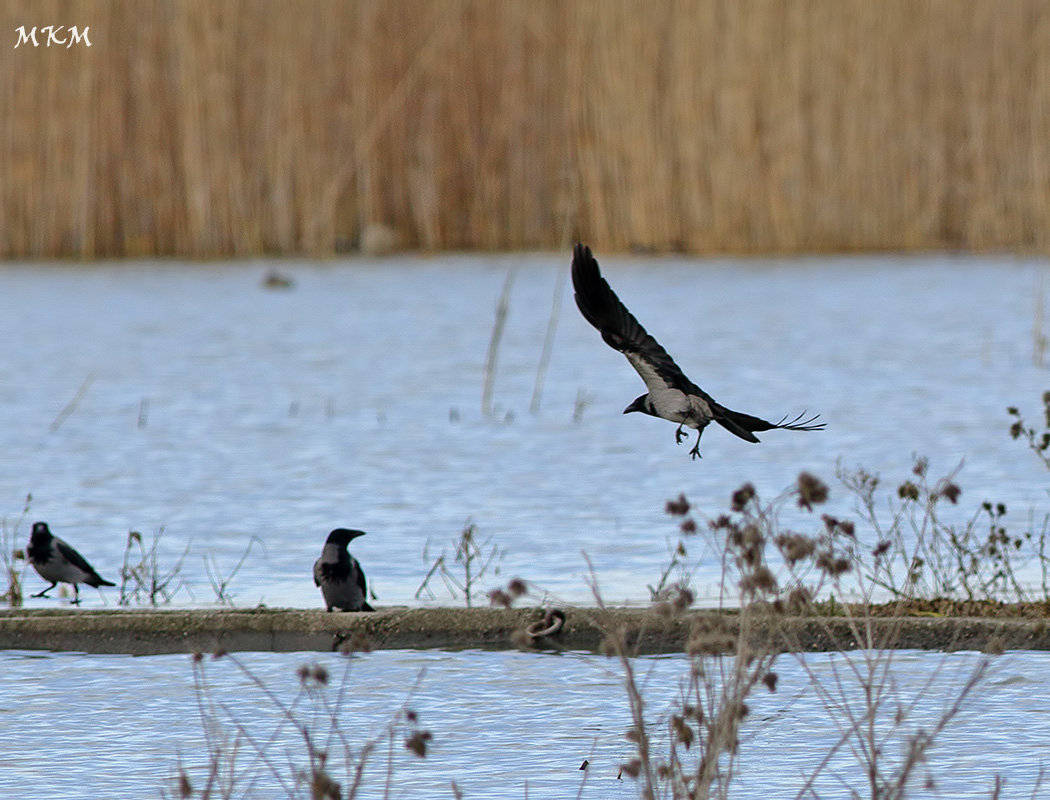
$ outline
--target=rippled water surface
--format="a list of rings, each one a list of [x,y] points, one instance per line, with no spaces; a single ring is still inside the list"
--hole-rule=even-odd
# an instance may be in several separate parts
[[[270,264],[9,265],[0,270],[0,430],[0,515],[13,524],[27,492],[33,496],[29,520],[45,519],[112,580],[118,576],[128,530],[162,534],[160,566],[171,565],[188,546],[179,604],[214,603],[204,558],[216,575],[229,576],[253,536],[261,543],[229,584],[235,604],[310,607],[320,603],[309,570],[329,529],[345,525],[369,532],[353,545],[382,604],[411,604],[430,564],[469,521],[504,552],[501,571],[482,590],[518,574],[559,599],[587,601],[585,551],[610,602],[643,602],[666,561],[674,527],[663,511],[665,500],[684,491],[707,516],[723,511],[730,492],[747,479],[771,498],[807,468],[833,483],[833,501],[847,502],[833,480],[836,463],[866,466],[894,483],[907,475],[914,453],[928,455],[938,476],[963,461],[961,513],[967,518],[984,498],[1007,503],[1018,525],[1046,504],[1047,471],[1007,434],[1006,406],[1019,405],[1036,420],[1047,371],[1033,363],[1033,330],[1044,262],[946,257],[715,261],[602,258],[605,273],[624,301],[694,380],[728,407],[774,419],[806,410],[820,413],[828,429],[819,433],[768,432],[759,446],[745,443],[713,425],[704,435],[703,460],[692,462],[667,422],[620,412],[643,388],[635,372],[585,323],[572,302],[567,254],[279,264],[295,285],[288,291],[264,290],[260,280]],[[489,416],[481,411],[485,359],[500,291],[513,273]],[[538,411],[529,413],[554,298],[561,303]],[[717,582],[717,559],[710,558],[696,574],[700,585]],[[88,589],[89,606],[116,600]],[[438,583],[434,602],[452,602]],[[30,574],[28,591],[44,587]]]
[[[211,733],[227,735],[226,756],[239,735],[233,797],[309,796],[291,775],[306,764],[301,736],[281,721],[277,703],[295,707],[295,718],[332,752],[333,777],[349,786],[334,739],[326,739],[332,717],[318,699],[296,697],[300,664],[324,665],[333,677],[324,694],[355,754],[371,738],[382,740],[365,771],[363,797],[381,797],[389,775],[392,798],[451,797],[454,780],[467,798],[576,798],[586,775],[578,767],[588,760],[584,798],[638,798],[638,784],[616,778],[621,764],[633,755],[624,733],[631,723],[618,664],[611,659],[576,653],[557,655],[510,652],[383,651],[348,659],[332,654],[241,654],[237,658],[272,695],[268,695],[229,659],[205,660],[204,694],[196,690],[189,656],[118,657],[0,652],[0,718],[7,734],[0,738],[0,796],[26,798],[145,797],[173,791],[172,777],[181,762],[198,792],[203,788],[208,750],[199,706],[209,707],[221,725]],[[849,667],[864,664],[862,653],[783,656],[776,664],[777,692],[758,691],[749,699],[750,711],[741,733],[735,797],[794,797],[814,772],[820,797],[845,797],[851,787],[870,797],[850,741],[838,747],[845,712],[834,716],[814,692],[811,676],[835,694],[837,703],[861,715],[864,697]],[[1046,760],[1050,654],[1009,653],[992,659],[990,672],[936,741],[912,786],[914,797],[989,797],[997,774],[1004,781],[1002,798],[1031,798]],[[885,701],[877,727],[887,762],[899,761],[908,735],[933,730],[983,657],[974,653],[936,654],[902,651],[894,654],[885,681]],[[634,662],[654,735],[654,753],[666,752],[665,726],[687,672],[684,656],[640,658]],[[433,734],[427,759],[419,760],[403,748],[404,732],[395,737],[391,762],[383,733],[393,714],[404,705],[417,713],[419,726]],[[905,711],[901,727],[891,724],[899,708]],[[921,790],[932,779],[934,792]],[[255,758],[257,745],[267,758]]]

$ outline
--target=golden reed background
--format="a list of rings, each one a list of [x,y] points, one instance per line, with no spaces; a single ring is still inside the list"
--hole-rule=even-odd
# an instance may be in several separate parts
[[[5,0],[0,5],[0,113],[0,255],[10,258],[175,255],[327,254],[352,244],[370,222],[392,225],[407,248],[561,248],[579,236],[605,251],[634,247],[709,253],[937,249],[1050,249],[1050,8],[1046,0],[735,0],[690,2],[593,0],[309,0]],[[15,47],[17,26],[88,25],[91,47]]]

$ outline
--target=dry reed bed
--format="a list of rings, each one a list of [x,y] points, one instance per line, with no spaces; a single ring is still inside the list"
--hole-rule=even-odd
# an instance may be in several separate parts
[[[0,25],[10,40],[0,61],[0,256],[11,257],[326,255],[353,245],[366,225],[378,222],[396,227],[405,246],[433,250],[561,247],[578,236],[608,251],[632,247],[699,252],[778,252],[968,248],[1046,249],[1050,212],[1050,11],[1045,2],[857,0],[663,2],[415,0],[11,0],[0,5]],[[92,47],[13,47],[17,26],[87,25]]]

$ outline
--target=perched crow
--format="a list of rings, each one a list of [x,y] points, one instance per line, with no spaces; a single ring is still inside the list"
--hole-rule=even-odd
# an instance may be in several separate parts
[[[753,432],[775,429],[800,430],[807,431],[824,429],[824,423],[816,423],[819,415],[803,420],[803,413],[788,422],[786,417],[775,423],[725,408],[688,379],[665,350],[640,324],[622,303],[603,277],[589,247],[578,243],[574,250],[572,272],[576,303],[586,320],[598,330],[607,344],[624,354],[646,384],[648,392],[635,399],[623,412],[640,412],[679,423],[676,438],[677,443],[688,437],[682,426],[698,430],[696,443],[690,452],[694,459],[699,457],[700,437],[705,427],[713,420],[740,438],[756,444],[759,440]]]
[[[321,589],[328,611],[338,608],[344,611],[375,611],[367,602],[366,581],[364,573],[358,561],[348,553],[347,548],[350,541],[366,534],[362,531],[339,528],[331,531],[324,546],[321,557],[314,564],[314,582]]]
[[[73,584],[75,596],[72,604],[79,605],[79,591],[78,584],[83,583],[91,587],[114,586],[115,584],[101,578],[91,565],[73,548],[66,542],[52,534],[46,522],[36,522],[33,526],[29,545],[26,552],[29,562],[44,579],[51,582],[50,586],[31,597],[43,597],[60,582]]]

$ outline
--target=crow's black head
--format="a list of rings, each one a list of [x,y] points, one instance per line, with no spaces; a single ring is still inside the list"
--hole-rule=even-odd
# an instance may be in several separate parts
[[[652,410],[648,407],[647,402],[650,399],[647,393],[636,398],[628,407],[624,409],[624,414],[634,412],[640,412],[648,414],[652,414]]]
[[[349,542],[358,537],[365,535],[365,532],[353,529],[338,528],[331,531],[326,541],[327,544],[334,544],[346,547]]]

